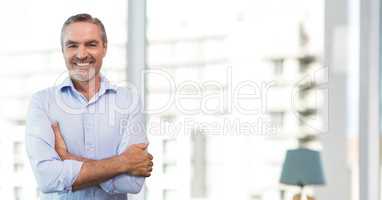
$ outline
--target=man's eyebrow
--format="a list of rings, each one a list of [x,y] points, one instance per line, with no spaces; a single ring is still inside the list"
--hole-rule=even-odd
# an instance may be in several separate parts
[[[69,40],[67,42],[66,40],[64,44],[66,45],[73,44],[78,44],[78,42],[73,41]]]
[[[99,43],[99,41],[95,40],[90,40],[85,42],[87,43],[85,44],[94,43]]]

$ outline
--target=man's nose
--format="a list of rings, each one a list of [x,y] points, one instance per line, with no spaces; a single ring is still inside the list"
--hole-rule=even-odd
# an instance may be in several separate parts
[[[86,48],[81,46],[77,49],[76,57],[79,59],[83,59],[86,58],[88,54]]]

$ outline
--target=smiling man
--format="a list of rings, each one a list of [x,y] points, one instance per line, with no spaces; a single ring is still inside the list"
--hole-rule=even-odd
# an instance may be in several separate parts
[[[104,26],[101,21],[87,14],[78,14],[67,19],[62,28],[61,37],[62,51],[69,76],[66,80],[59,85],[42,90],[33,95],[27,117],[26,136],[26,150],[41,193],[41,199],[94,199],[98,200],[115,199],[127,199],[127,193],[138,193],[143,186],[145,177],[151,176],[153,156],[147,152],[148,141],[146,137],[143,111],[138,95],[125,88],[114,86],[100,73],[103,59],[106,55],[107,45],[107,38]]]

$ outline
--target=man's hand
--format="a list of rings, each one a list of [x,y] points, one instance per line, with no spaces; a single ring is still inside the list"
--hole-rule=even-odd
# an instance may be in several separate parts
[[[54,122],[51,126],[53,130],[55,138],[55,150],[61,159],[62,160],[64,160],[71,156],[70,155],[68,151],[64,140],[62,136],[58,122]]]
[[[120,155],[121,160],[125,163],[124,168],[125,166],[124,170],[128,173],[132,175],[149,177],[151,175],[153,164],[152,159],[153,161],[153,156],[149,153],[146,150],[148,146],[148,144],[134,144],[130,146]]]

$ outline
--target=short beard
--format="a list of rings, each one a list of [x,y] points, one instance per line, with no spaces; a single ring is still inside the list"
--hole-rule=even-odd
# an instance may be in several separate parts
[[[75,69],[69,70],[69,74],[72,80],[73,79],[74,81],[87,82],[91,80],[95,78],[94,77],[98,74],[97,73],[94,68],[89,68],[87,72],[82,71],[78,69]]]

